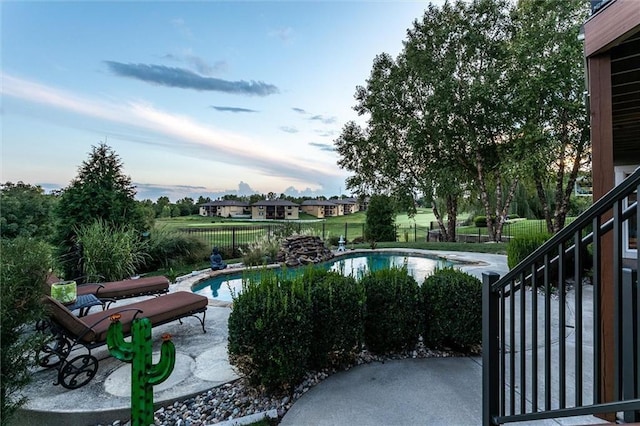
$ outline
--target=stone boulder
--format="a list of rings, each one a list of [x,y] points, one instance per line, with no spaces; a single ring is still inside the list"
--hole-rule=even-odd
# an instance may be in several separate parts
[[[288,267],[294,267],[303,265],[319,263],[330,259],[334,256],[330,249],[325,247],[324,243],[319,237],[313,236],[296,235],[285,238],[282,242],[277,258],[278,262],[283,263]]]

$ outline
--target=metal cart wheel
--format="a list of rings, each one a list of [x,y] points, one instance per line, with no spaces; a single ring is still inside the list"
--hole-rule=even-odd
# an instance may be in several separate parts
[[[58,373],[58,382],[64,387],[68,389],[76,389],[88,383],[96,374],[98,367],[98,360],[94,356],[84,354],[64,362]]]
[[[36,361],[39,366],[48,368],[55,367],[67,357],[71,349],[71,344],[63,335],[55,335],[52,339],[45,343],[36,353]]]

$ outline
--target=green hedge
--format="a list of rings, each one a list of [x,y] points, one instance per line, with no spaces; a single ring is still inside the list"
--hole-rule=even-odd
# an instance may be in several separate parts
[[[311,314],[312,310],[310,291],[302,279],[284,280],[265,270],[259,280],[244,282],[242,293],[233,296],[233,309],[229,317],[228,325],[229,331],[228,350],[231,363],[248,378],[252,385],[264,387],[268,390],[288,389],[298,384],[307,370],[312,336]]]
[[[482,338],[482,285],[480,280],[466,273],[453,268],[445,268],[436,271],[433,275],[427,277],[422,285],[421,290],[424,306],[424,342],[429,347],[439,347],[446,346],[461,349],[468,349],[475,345],[481,344]]]
[[[381,354],[403,350],[414,347],[418,340],[421,323],[421,315],[418,284],[405,268],[391,268],[368,273],[360,279],[364,285],[366,293],[366,310],[364,328],[365,344],[370,351]]]
[[[507,262],[510,269],[514,267],[539,247],[551,237],[551,235],[547,233],[532,233],[534,234],[521,235],[511,240],[507,246]]]
[[[360,351],[364,341],[365,290],[361,282],[357,281],[352,277],[346,277],[339,273],[311,269],[306,271],[303,278],[306,284],[311,285],[312,305],[312,332],[313,336],[310,354],[310,366],[315,369],[320,369],[352,362]]]

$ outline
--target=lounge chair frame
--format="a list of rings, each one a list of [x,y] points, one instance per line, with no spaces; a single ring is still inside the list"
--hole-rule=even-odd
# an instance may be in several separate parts
[[[115,314],[121,314],[128,311],[135,311],[133,317],[125,323],[129,324],[140,314],[144,314],[143,309],[138,308],[155,299],[145,301],[103,311],[98,320],[89,324],[82,318],[78,318],[72,315],[85,330],[80,333],[75,333],[64,325],[56,318],[56,314],[52,313],[47,320],[39,323],[38,330],[42,332],[50,332],[51,338],[40,349],[36,354],[36,359],[39,365],[46,368],[57,368],[57,381],[53,385],[60,385],[68,389],[75,389],[83,386],[91,380],[97,372],[99,360],[91,353],[92,349],[106,345],[106,338],[88,342],[84,339],[93,332],[95,327]],[[152,326],[156,326],[176,321],[182,324],[182,318],[191,316],[198,319],[205,334],[205,321],[207,306],[202,307],[165,320],[152,322]],[[44,296],[52,301],[55,309],[67,309],[49,297]],[[81,349],[85,352],[70,359],[71,353],[77,349]],[[125,336],[130,336],[130,332],[126,332]],[[201,313],[201,318],[197,315]]]

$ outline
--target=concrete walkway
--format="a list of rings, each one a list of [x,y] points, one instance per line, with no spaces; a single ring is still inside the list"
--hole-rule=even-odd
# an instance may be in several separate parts
[[[313,388],[294,404],[281,422],[285,425],[480,425],[481,413],[481,371],[480,358],[450,358],[413,359],[363,365],[330,377]],[[55,370],[38,370],[33,372],[33,383],[24,390],[29,401],[16,417],[15,425],[89,425],[112,423],[115,419],[128,419],[130,410],[129,385],[130,366],[108,356],[104,347],[93,352],[100,360],[97,374],[90,383],[77,390],[69,390],[51,384],[56,380]],[[154,400],[157,404],[166,405],[176,400],[181,400],[238,378],[227,361],[227,320],[231,309],[212,300],[207,312],[204,335],[196,318],[185,318],[182,325],[177,322],[154,328],[154,341],[158,344],[162,333],[171,333],[177,350],[176,368],[168,380],[155,388]],[[459,268],[479,277],[484,271],[493,271],[502,275],[508,271],[505,256],[488,254],[435,251],[418,251],[464,262]],[[203,277],[195,275],[171,287],[171,291],[190,290],[191,285]],[[551,421],[536,424],[577,424]],[[409,253],[405,250],[396,249],[391,251]],[[580,424],[588,424],[583,418]]]

